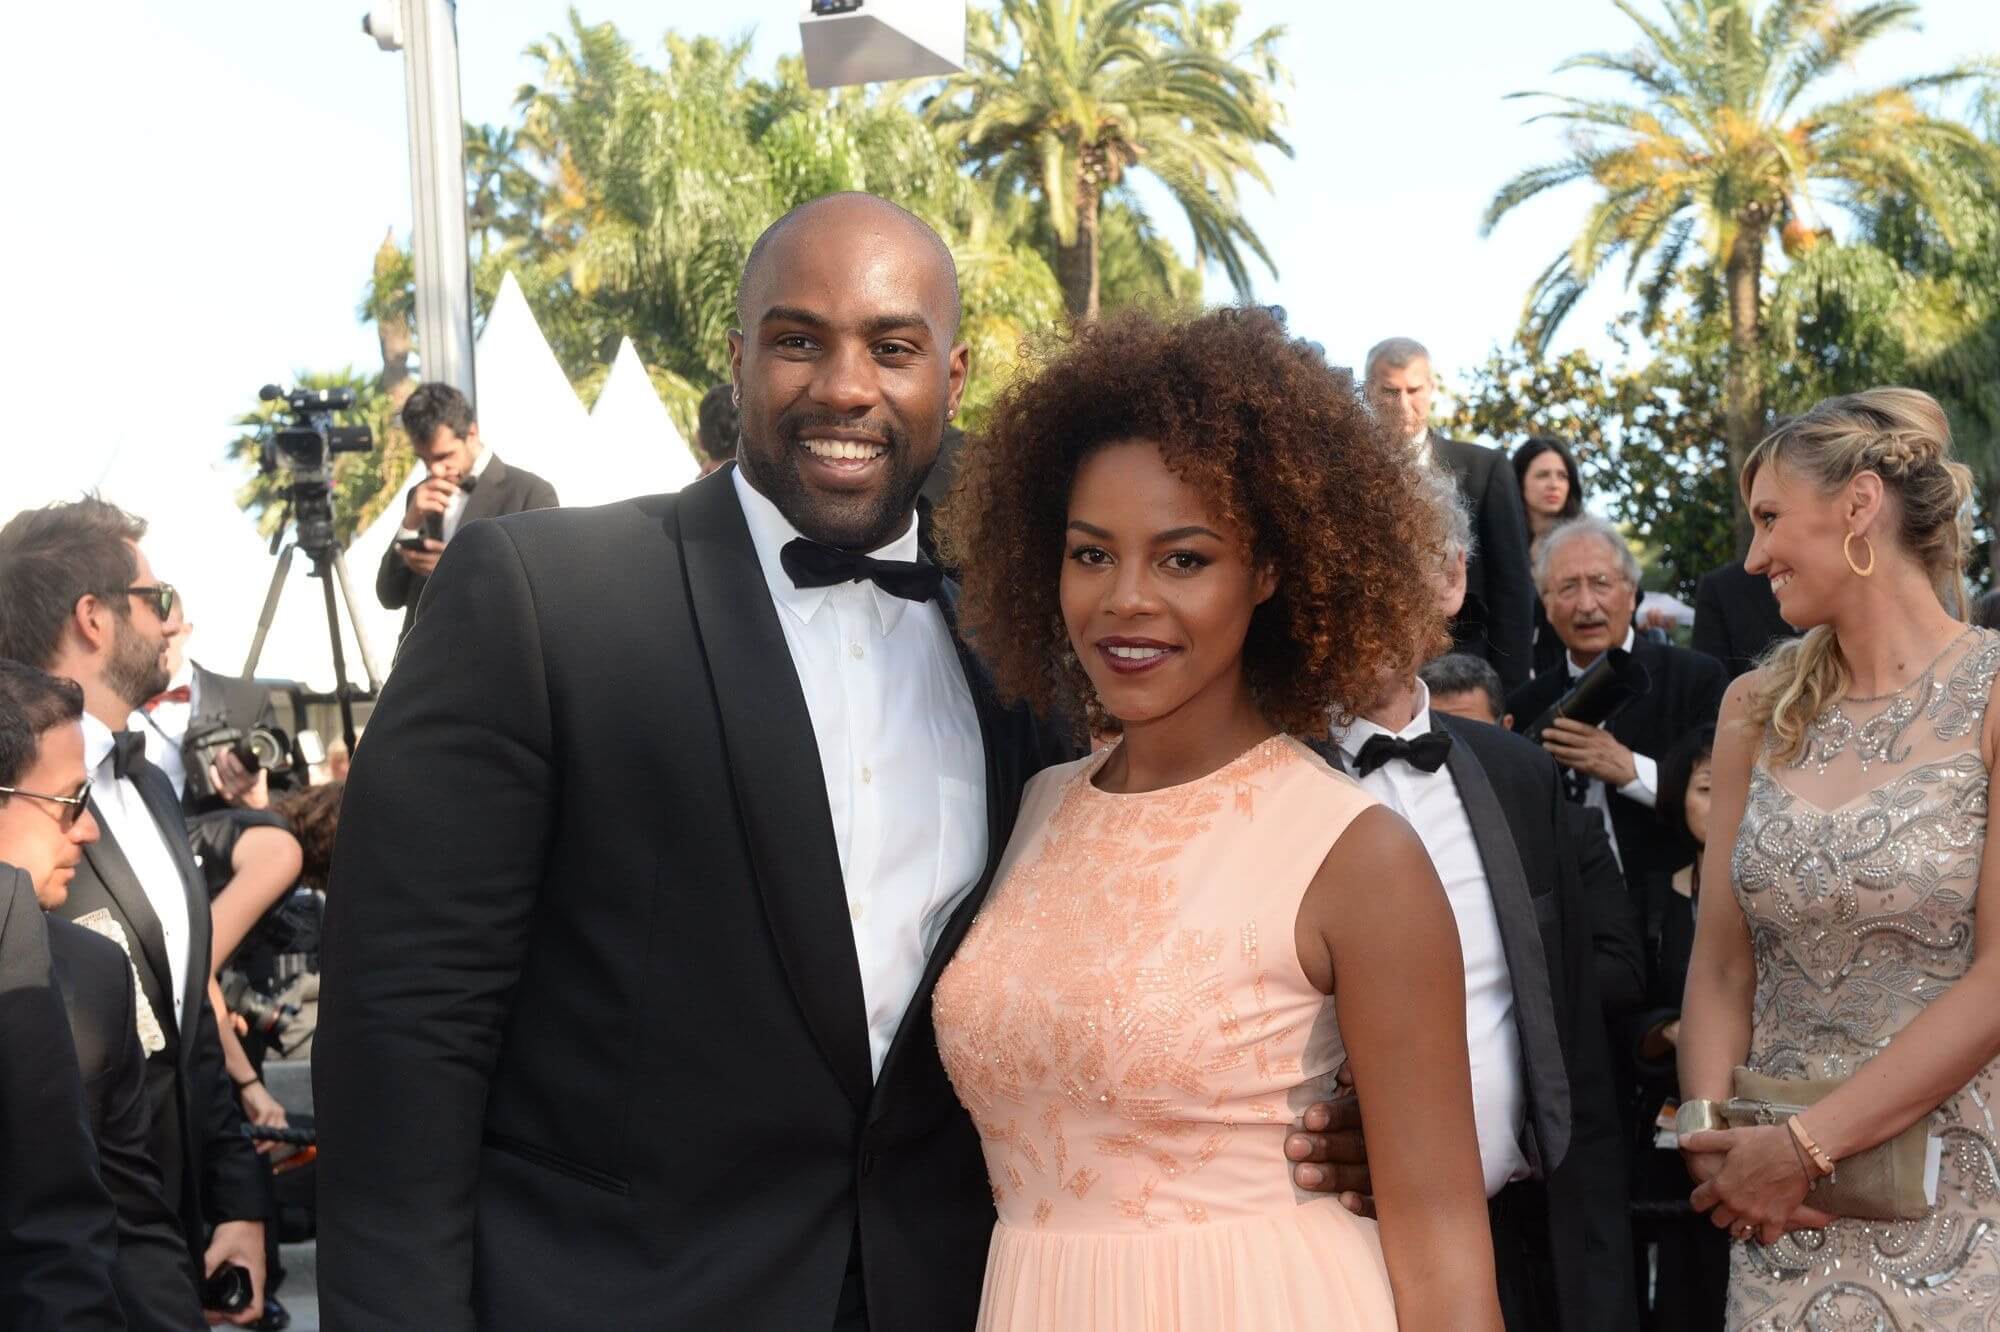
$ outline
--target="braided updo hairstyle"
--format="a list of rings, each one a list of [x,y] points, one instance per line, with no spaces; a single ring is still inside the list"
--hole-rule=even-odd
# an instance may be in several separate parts
[[[1944,411],[1932,396],[1910,388],[1885,387],[1824,400],[1769,434],[1748,457],[1741,476],[1741,491],[1747,503],[1755,477],[1764,466],[1780,463],[1829,494],[1862,472],[1875,472],[1883,481],[1899,544],[1927,570],[1942,607],[1962,620],[1967,610],[1963,572],[1970,541],[1968,503],[1973,493],[1970,469],[1952,459],[1950,427]],[[1749,721],[1767,728],[1769,744],[1779,761],[1793,761],[1803,749],[1806,729],[1814,718],[1845,696],[1852,679],[1831,625],[1819,625],[1800,638],[1778,646],[1764,659],[1762,685],[1750,698]]]

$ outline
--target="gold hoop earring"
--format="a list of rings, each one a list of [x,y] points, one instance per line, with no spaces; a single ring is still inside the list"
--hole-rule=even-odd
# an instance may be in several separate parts
[[[1864,545],[1867,549],[1868,563],[1865,568],[1857,565],[1851,554],[1850,548],[1852,541],[1861,534],[1849,532],[1843,542],[1843,555],[1850,569],[1856,576],[1864,578],[1871,576],[1875,566],[1875,554],[1872,545],[1865,536],[1861,537]]]

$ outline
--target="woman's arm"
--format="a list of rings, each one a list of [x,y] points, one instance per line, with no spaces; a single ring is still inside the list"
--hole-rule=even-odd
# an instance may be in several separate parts
[[[226,1068],[247,1118],[260,1126],[283,1127],[288,1123],[283,1108],[262,1085],[256,1071],[242,1047],[216,977],[260,918],[297,883],[303,857],[298,839],[283,828],[261,825],[243,829],[231,852],[232,877],[211,902],[212,934],[208,988]],[[259,1151],[270,1151],[270,1144],[259,1143]]]
[[[212,900],[211,979],[224,966],[259,919],[296,884],[303,864],[299,842],[287,829],[260,824],[241,830],[231,852],[232,876]]]
[[[1989,820],[1983,845],[1975,912],[1974,957],[1967,971],[1837,1089],[1798,1118],[1816,1142],[1836,1162],[1897,1136],[1959,1091],[2000,1053],[2000,889],[1993,886],[2000,877],[2000,826]],[[1981,744],[1988,776],[1989,809],[1995,796],[1992,776],[2000,749],[2000,710],[1989,696]]]
[[[1377,807],[1361,814],[1336,843],[1305,895],[1297,929],[1301,961],[1314,984],[1336,996],[1339,1025],[1361,1104],[1381,1237],[1402,1330],[1497,1331],[1502,1327],[1472,1102],[1465,1023],[1464,976],[1457,927],[1434,868],[1414,832],[1395,814]]]
[[[1733,893],[1731,859],[1746,806],[1750,774],[1761,732],[1746,721],[1746,700],[1758,676],[1740,677],[1726,692],[1720,711],[1712,765],[1713,785],[1710,835],[1703,852],[1701,881],[1705,889],[1697,899],[1695,937],[1687,973],[1678,1046],[1679,1088],[1684,1099],[1726,1100],[1732,1093],[1732,1071],[1748,1057],[1756,972],[1748,927]]]

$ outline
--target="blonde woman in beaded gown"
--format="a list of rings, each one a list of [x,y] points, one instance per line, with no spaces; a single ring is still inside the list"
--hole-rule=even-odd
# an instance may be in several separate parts
[[[1798,1118],[1801,1140],[1780,1125],[1683,1136],[1697,1205],[1734,1236],[1726,1325],[1737,1332],[1964,1332],[2000,1328],[2000,1184],[1994,1107],[2000,1086],[2000,905],[1981,900],[2000,863],[1989,847],[1989,789],[2000,746],[2000,716],[1990,704],[2000,665],[2000,635],[1957,622],[1962,601],[1960,512],[1970,479],[1949,457],[1949,430],[1935,402],[1914,390],[1882,389],[1825,402],[1764,441],[1744,469],[1756,535],[1745,567],[1770,578],[1784,618],[1810,632],[1732,688],[1723,706],[1714,765],[1716,827],[1738,826],[1736,837],[1711,840],[1707,872],[1735,892],[1704,894],[1684,1009],[1680,1081],[1688,1098],[1726,1100],[1736,1064],[1781,1078],[1846,1080]],[[1943,1145],[1935,1204],[1922,1219],[1890,1222],[1823,1216],[1802,1206],[1810,1178],[1922,1120]]]
[[[1410,828],[1284,730],[1325,730],[1328,704],[1375,689],[1439,631],[1433,597],[1396,595],[1431,579],[1440,535],[1405,455],[1368,420],[1348,381],[1261,311],[1225,311],[1170,325],[1133,314],[1095,326],[1002,400],[980,451],[970,451],[946,530],[967,571],[963,612],[971,640],[989,645],[1000,686],[1041,706],[1082,702],[1096,730],[1123,734],[1093,756],[1034,778],[987,900],[934,990],[934,1021],[944,1066],[981,1136],[997,1211],[978,1319],[981,1332],[1311,1332],[1402,1328],[1497,1332],[1500,1322],[1469,1090],[1457,932],[1435,873]],[[1367,1119],[1379,1223],[1294,1186],[1282,1144],[1306,1104],[1324,1099],[1341,1062],[1350,1064]]]

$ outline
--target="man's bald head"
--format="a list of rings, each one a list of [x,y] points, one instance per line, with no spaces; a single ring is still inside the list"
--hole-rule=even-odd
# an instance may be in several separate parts
[[[738,327],[749,329],[756,318],[750,306],[768,265],[793,241],[809,242],[815,228],[822,232],[838,228],[867,227],[888,230],[910,241],[914,261],[936,265],[943,293],[947,293],[946,322],[941,331],[947,342],[955,340],[962,313],[955,260],[944,240],[922,219],[891,201],[863,192],[845,192],[822,196],[796,206],[770,225],[753,244],[743,267],[738,294]]]
[[[732,382],[742,403],[737,457],[743,479],[773,503],[799,533],[821,544],[864,552],[876,550],[911,527],[916,498],[937,455],[946,423],[956,410],[969,372],[969,349],[957,340],[960,311],[955,268],[949,250],[931,228],[901,208],[871,195],[849,193],[822,197],[793,210],[766,231],[747,258],[739,294],[740,329],[730,332]]]

